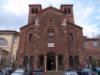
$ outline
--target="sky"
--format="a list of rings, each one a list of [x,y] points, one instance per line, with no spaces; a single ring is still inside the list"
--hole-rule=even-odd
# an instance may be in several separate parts
[[[99,34],[100,34],[100,0],[0,0],[0,30],[13,30],[20,31],[20,27],[21,27],[27,24],[28,22],[28,8],[29,10],[28,5],[31,4],[41,4],[43,9],[44,8],[45,8],[49,6],[52,6],[59,9],[61,4],[73,4],[74,15],[75,23],[76,24],[82,27],[83,27],[83,34],[84,36],[93,37]]]

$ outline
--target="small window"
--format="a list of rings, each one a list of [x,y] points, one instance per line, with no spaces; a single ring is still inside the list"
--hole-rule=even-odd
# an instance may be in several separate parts
[[[93,47],[96,48],[98,47],[98,42],[96,41],[93,42]]]
[[[70,33],[70,38],[72,42],[73,40],[73,35],[74,34]]]
[[[54,47],[54,43],[48,43],[48,47]]]
[[[32,33],[30,33],[29,36],[29,42],[32,38]]]

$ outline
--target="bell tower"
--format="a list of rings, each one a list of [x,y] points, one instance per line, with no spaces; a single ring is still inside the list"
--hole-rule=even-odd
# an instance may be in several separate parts
[[[65,5],[67,4],[63,5],[61,5],[60,10],[65,16],[67,19],[67,21],[74,23],[74,18],[73,9],[73,5],[71,4],[67,5],[69,4]]]
[[[34,20],[38,14],[42,9],[40,4],[33,4],[29,5],[29,12],[28,23],[30,23],[34,22]]]

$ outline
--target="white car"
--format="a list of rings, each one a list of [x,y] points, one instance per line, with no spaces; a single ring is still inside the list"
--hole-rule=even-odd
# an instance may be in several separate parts
[[[64,75],[78,75],[77,71],[70,69],[68,69],[64,71]]]
[[[24,75],[24,69],[16,69],[15,72],[14,72],[10,75]]]

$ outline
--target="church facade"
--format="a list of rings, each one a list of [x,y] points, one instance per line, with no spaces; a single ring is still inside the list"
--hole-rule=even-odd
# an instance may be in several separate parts
[[[41,5],[32,4],[30,5],[29,6],[29,11],[28,24],[20,28],[20,34],[19,45],[17,55],[17,63],[18,67],[19,65],[33,70],[40,69],[44,71],[56,71],[63,70],[67,68],[81,68],[85,66],[87,62],[86,61],[86,53],[84,45],[84,39],[82,29],[83,28],[75,24],[74,19],[73,9],[73,5],[71,4],[69,4],[61,5],[60,9],[55,8],[51,6],[44,9],[42,9]]]

